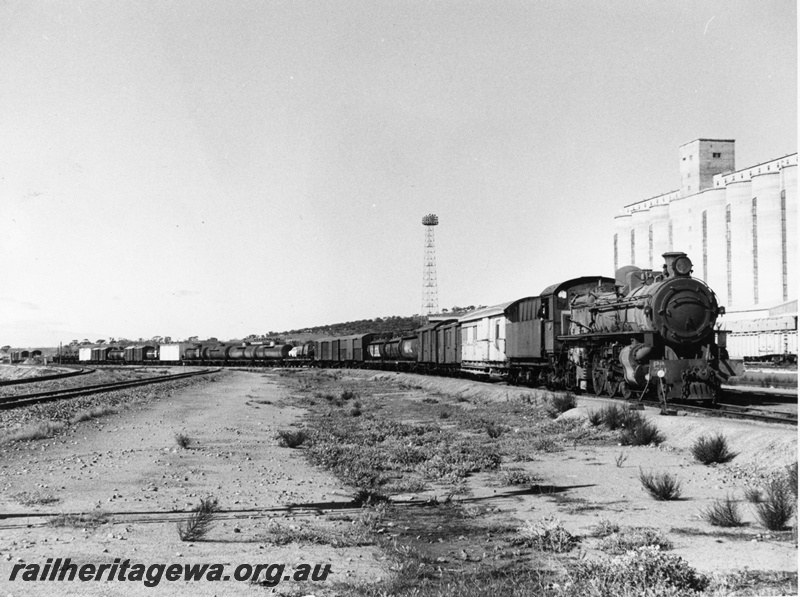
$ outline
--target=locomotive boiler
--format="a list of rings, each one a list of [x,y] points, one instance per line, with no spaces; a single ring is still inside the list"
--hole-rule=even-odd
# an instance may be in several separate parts
[[[665,263],[661,273],[626,265],[618,271],[613,292],[589,292],[572,298],[569,322],[569,335],[562,339],[574,349],[571,356],[583,371],[589,386],[597,395],[622,393],[626,397],[656,393],[661,399],[684,398],[714,401],[720,386],[729,376],[739,374],[743,364],[728,359],[725,347],[726,333],[715,329],[717,318],[724,313],[713,291],[702,281],[692,277],[692,262],[684,252],[670,252],[663,255]]]

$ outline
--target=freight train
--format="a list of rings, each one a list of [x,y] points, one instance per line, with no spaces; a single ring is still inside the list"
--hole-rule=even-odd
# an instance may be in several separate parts
[[[544,385],[552,389],[585,390],[599,395],[633,397],[655,396],[664,401],[681,398],[716,402],[723,381],[743,372],[743,361],[729,359],[726,348],[727,332],[717,328],[717,320],[724,312],[712,290],[702,281],[692,277],[692,262],[684,252],[665,253],[661,272],[627,266],[617,271],[615,278],[592,276],[574,278],[548,287],[539,294],[479,309],[458,317],[431,317],[428,324],[402,336],[388,337],[375,333],[323,338],[300,347],[216,342],[123,347],[104,346],[79,349],[78,363],[151,363],[221,365],[305,365],[319,367],[360,367],[450,375],[483,376],[522,385]]]

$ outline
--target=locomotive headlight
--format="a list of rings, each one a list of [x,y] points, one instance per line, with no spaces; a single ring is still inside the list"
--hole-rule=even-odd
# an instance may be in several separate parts
[[[676,272],[680,275],[688,275],[691,273],[693,264],[689,258],[685,256],[680,256],[674,263],[674,268]]]
[[[660,378],[664,378],[665,376],[665,370],[661,369],[660,368],[657,372],[657,376]]]

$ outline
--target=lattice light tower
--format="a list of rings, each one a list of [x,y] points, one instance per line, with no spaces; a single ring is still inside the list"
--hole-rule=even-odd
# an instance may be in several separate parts
[[[434,228],[439,223],[438,217],[434,214],[428,214],[422,218],[422,223],[425,228],[424,258],[423,273],[422,307],[421,314],[426,315],[438,312],[438,289],[436,269],[435,243]]]

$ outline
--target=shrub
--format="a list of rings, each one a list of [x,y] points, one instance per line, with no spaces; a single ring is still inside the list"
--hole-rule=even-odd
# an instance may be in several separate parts
[[[303,444],[309,437],[308,433],[304,430],[300,429],[301,430],[279,430],[276,436],[281,446],[291,448],[297,448]]]
[[[216,518],[219,511],[218,500],[210,496],[201,500],[199,505],[194,508],[188,520],[184,523],[178,523],[177,527],[179,536],[182,541],[197,541],[203,538],[210,530]]]
[[[561,414],[576,407],[577,405],[576,399],[574,394],[567,392],[568,393],[553,394],[549,396],[547,406],[547,413],[553,418],[555,418]]]
[[[711,524],[715,526],[726,527],[736,527],[744,525],[738,508],[738,504],[728,495],[724,500],[717,500],[710,506],[702,512],[704,518]]]
[[[703,464],[707,465],[713,463],[726,463],[733,459],[737,454],[730,451],[728,447],[727,441],[721,433],[712,437],[702,436],[697,439],[692,447],[692,452],[695,458]]]
[[[676,500],[680,497],[681,491],[681,485],[675,476],[665,472],[657,474],[650,472],[646,473],[640,469],[639,476],[640,481],[644,487],[653,498],[660,501]]]
[[[186,435],[182,433],[175,434],[175,440],[178,446],[184,449],[188,448],[190,444],[190,438]]]
[[[782,479],[774,480],[767,486],[762,502],[756,504],[756,513],[760,521],[767,529],[775,531],[784,529],[787,523],[793,515],[796,504],[793,491],[789,486],[789,483]]]
[[[570,582],[558,588],[558,595],[585,595],[609,597],[629,597],[635,595],[646,595],[650,597],[687,597],[705,589],[708,585],[708,579],[694,570],[680,557],[663,553],[657,546],[645,546],[609,560],[580,560],[570,572]]]
[[[634,419],[631,419],[633,423],[632,426],[624,428],[620,434],[620,440],[623,445],[657,445],[664,441],[664,437],[655,425],[648,420],[640,417],[636,411],[630,411],[638,416]]]
[[[646,527],[628,527],[617,531],[609,535],[601,542],[600,549],[612,554],[622,554],[628,551],[642,547],[649,546],[656,546],[664,550],[672,549],[672,544],[658,529]]]
[[[558,553],[568,552],[574,547],[578,540],[565,529],[561,521],[553,517],[544,517],[539,522],[526,521],[525,525],[519,528],[516,542],[543,551],[550,551]]]
[[[358,395],[354,392],[349,390],[345,390],[341,392],[340,397],[343,401],[347,401],[349,400],[358,398]]]

